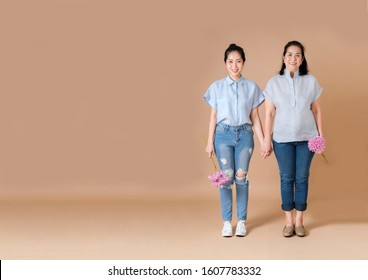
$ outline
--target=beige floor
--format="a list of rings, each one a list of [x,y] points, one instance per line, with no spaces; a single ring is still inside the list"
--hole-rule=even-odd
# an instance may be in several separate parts
[[[247,226],[249,234],[244,238],[224,238],[220,237],[221,223],[219,213],[219,201],[173,200],[129,201],[118,200],[104,201],[46,201],[0,202],[0,259],[110,259],[264,259],[368,259],[368,210],[366,200],[346,202],[335,200],[314,200],[306,215],[305,224],[309,230],[309,235],[304,238],[294,237],[287,239],[281,236],[283,218],[277,202],[269,199],[253,197],[250,202]]]

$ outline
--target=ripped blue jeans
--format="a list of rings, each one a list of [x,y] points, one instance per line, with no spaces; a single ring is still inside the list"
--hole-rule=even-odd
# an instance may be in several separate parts
[[[235,181],[236,187],[236,200],[237,216],[238,220],[247,220],[248,196],[249,188],[248,173],[249,165],[254,147],[254,142],[252,126],[250,124],[246,124],[238,126],[232,126],[220,123],[216,125],[214,144],[216,156],[222,171],[225,174],[229,177],[229,181],[220,188],[220,197],[222,213],[222,219],[225,221],[232,221],[232,208],[233,204],[232,193],[232,186]]]

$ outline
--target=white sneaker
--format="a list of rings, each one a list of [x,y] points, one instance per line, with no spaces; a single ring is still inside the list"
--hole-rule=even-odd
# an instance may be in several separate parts
[[[238,221],[236,229],[236,236],[243,237],[246,235],[246,231],[245,220],[242,220]]]
[[[222,234],[223,237],[231,237],[233,233],[232,232],[232,226],[230,221],[224,221],[223,225]]]

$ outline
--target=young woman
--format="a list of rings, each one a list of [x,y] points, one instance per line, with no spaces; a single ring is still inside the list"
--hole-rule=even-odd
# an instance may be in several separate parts
[[[253,152],[254,144],[252,125],[258,137],[261,145],[263,145],[263,131],[261,122],[258,112],[258,107],[264,100],[262,93],[258,86],[252,81],[245,79],[241,73],[246,60],[244,50],[235,44],[231,44],[225,51],[224,61],[229,75],[225,78],[215,81],[208,89],[203,97],[212,108],[210,117],[208,139],[206,150],[210,158],[216,154],[221,170],[228,176],[229,181],[220,188],[220,197],[223,223],[222,236],[227,237],[232,237],[232,186],[235,181],[236,187],[236,194],[237,216],[238,220],[236,231],[236,236],[246,236],[246,230],[245,222],[247,218],[248,194],[248,189],[249,185],[248,176],[249,163]]]
[[[273,149],[278,163],[281,182],[281,191],[282,209],[285,213],[285,225],[282,232],[285,237],[291,237],[294,233],[298,236],[302,237],[306,235],[306,231],[303,225],[303,214],[307,207],[308,184],[310,167],[314,153],[309,150],[307,141],[316,136],[323,136],[321,108],[319,100],[322,90],[316,78],[308,73],[308,66],[304,51],[304,47],[299,41],[290,41],[284,47],[282,67],[279,74],[270,79],[264,92],[265,98],[265,138],[262,156],[267,157],[272,150],[272,139],[273,141]]]

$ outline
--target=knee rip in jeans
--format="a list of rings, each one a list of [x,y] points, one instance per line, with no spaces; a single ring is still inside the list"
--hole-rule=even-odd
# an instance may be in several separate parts
[[[247,181],[248,173],[245,171],[241,169],[238,169],[236,175],[235,175],[237,180],[243,181],[243,180]]]

